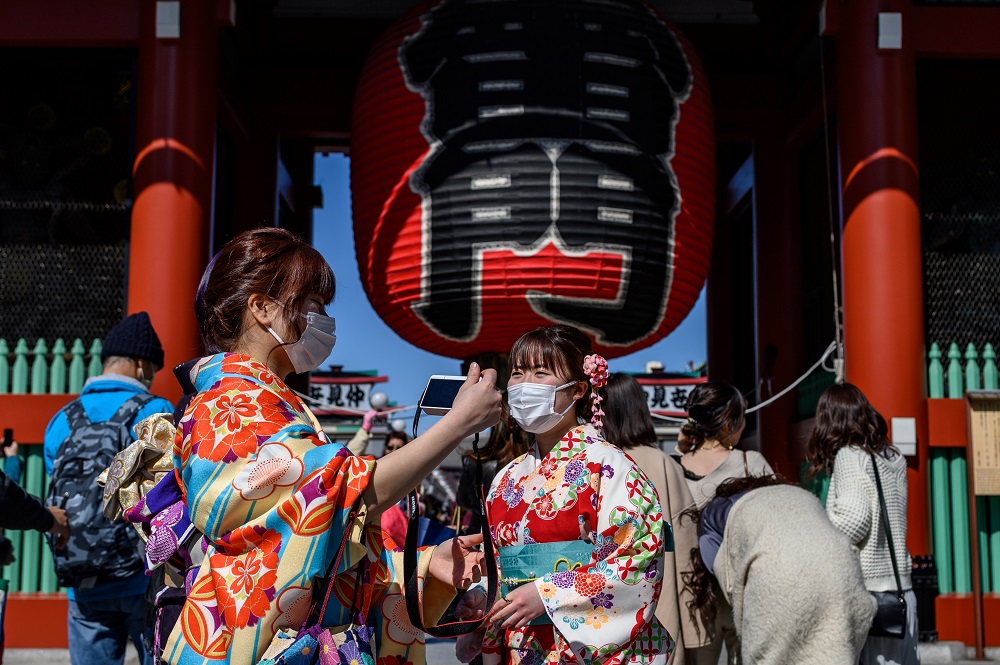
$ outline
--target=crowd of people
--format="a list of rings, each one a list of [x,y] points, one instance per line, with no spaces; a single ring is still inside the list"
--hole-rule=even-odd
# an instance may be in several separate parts
[[[121,663],[127,639],[135,642],[146,663],[267,662],[311,622],[329,629],[360,622],[368,624],[379,665],[423,664],[425,635],[409,621],[405,599],[416,593],[425,626],[434,624],[450,609],[470,630],[456,640],[457,659],[487,663],[719,663],[723,647],[730,663],[917,663],[916,611],[906,550],[906,462],[889,440],[885,422],[856,386],[837,383],[823,394],[805,452],[812,473],[831,476],[825,508],[813,494],[775,474],[761,453],[739,448],[748,406],[740,390],[720,382],[700,383],[689,395],[676,451],[662,451],[642,388],[629,374],[613,373],[582,331],[562,324],[527,331],[512,345],[503,375],[473,363],[450,411],[417,438],[393,431],[379,460],[365,456],[375,413],[366,414],[361,431],[347,446],[329,441],[308,406],[285,382],[290,374],[313,371],[326,361],[336,341],[334,319],[326,312],[336,293],[333,271],[316,250],[283,229],[250,230],[230,241],[209,263],[194,302],[207,354],[174,370],[186,392],[177,407],[148,393],[154,375],[163,365],[163,351],[147,315],[134,313],[108,334],[103,348],[104,372],[49,423],[44,446],[46,468],[58,477],[81,446],[97,446],[95,425],[110,424],[129,432],[150,418],[174,428],[172,470],[123,514],[133,527],[129,555],[91,577],[74,568],[68,632],[72,663]],[[470,455],[456,491],[458,504],[469,516],[457,535],[416,553],[416,581],[405,578],[407,516],[401,503],[464,439],[488,429],[491,433],[477,460]],[[52,531],[70,559],[81,548],[95,556],[89,527],[74,518],[75,493],[47,508],[19,494],[2,474],[4,527]],[[908,626],[901,637],[868,637],[877,606],[871,592],[893,591],[898,583],[906,599]],[[485,556],[480,528],[496,547],[496,564]],[[498,587],[494,595],[486,573],[497,564]],[[314,603],[325,589],[327,598],[317,616]],[[486,482],[475,483],[477,461]]]

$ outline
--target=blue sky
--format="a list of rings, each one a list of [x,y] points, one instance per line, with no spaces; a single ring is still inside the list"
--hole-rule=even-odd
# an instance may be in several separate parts
[[[362,286],[355,256],[349,186],[349,160],[343,155],[332,153],[327,157],[317,154],[315,165],[315,183],[322,187],[324,207],[314,212],[314,244],[332,266],[337,279],[337,296],[329,312],[337,319],[337,342],[328,364],[343,366],[346,371],[376,370],[390,380],[381,386],[391,401],[401,405],[415,405],[430,374],[459,374],[461,361],[421,350],[401,338],[379,318],[368,301]],[[646,349],[608,361],[612,371],[643,372],[647,361],[660,361],[667,371],[683,371],[689,362],[699,363],[706,359],[705,298],[703,291],[693,310],[677,329],[663,340]]]

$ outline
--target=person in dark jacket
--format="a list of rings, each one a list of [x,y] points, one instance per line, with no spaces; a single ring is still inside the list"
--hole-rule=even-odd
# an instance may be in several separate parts
[[[0,529],[25,530],[35,530],[45,533],[51,533],[57,535],[57,546],[64,546],[69,534],[69,527],[65,511],[55,506],[45,507],[40,500],[28,494],[18,483],[19,469],[18,444],[15,442],[5,449],[8,467],[14,475],[10,476],[0,470]],[[10,553],[0,550],[0,565],[7,565]],[[18,460],[14,464],[9,460]]]

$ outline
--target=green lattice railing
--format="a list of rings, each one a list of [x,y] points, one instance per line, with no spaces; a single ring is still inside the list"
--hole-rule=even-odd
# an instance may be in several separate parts
[[[87,378],[101,374],[101,340],[94,339],[88,350],[81,339],[74,340],[68,351],[63,339],[57,339],[50,347],[44,339],[39,339],[31,348],[23,338],[15,342],[13,352],[5,339],[0,339],[0,400],[4,394],[76,394],[81,391]],[[2,569],[2,579],[7,580],[9,591],[36,592],[52,592],[58,590],[50,550],[39,531],[11,531],[5,533],[13,544],[16,562]],[[48,479],[44,469],[42,444],[21,445],[22,471],[20,483],[30,494],[41,497],[47,493]],[[0,462],[6,469],[6,459]]]
[[[952,592],[969,593],[972,589],[971,540],[967,493],[966,450],[961,448],[930,448],[931,509],[933,550],[937,567],[939,588],[942,593]],[[963,354],[958,344],[951,343],[945,358],[938,344],[933,343],[928,354],[928,394],[930,398],[963,399],[966,390],[1000,390],[995,350],[991,344],[985,344],[981,356],[973,344],[969,344]],[[983,591],[1000,592],[1000,497],[977,496],[976,506],[979,549],[980,577]]]

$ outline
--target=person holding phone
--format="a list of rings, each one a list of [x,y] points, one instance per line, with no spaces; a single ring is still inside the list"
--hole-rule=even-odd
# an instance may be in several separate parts
[[[244,232],[228,243],[208,264],[196,297],[196,309],[205,347],[215,352],[195,362],[188,373],[196,392],[179,419],[174,447],[175,474],[191,521],[206,536],[207,550],[199,566],[189,572],[190,586],[180,617],[161,653],[167,663],[202,663],[209,657],[237,665],[257,663],[279,630],[300,628],[307,616],[317,580],[323,578],[346,543],[322,626],[342,626],[351,622],[350,612],[358,564],[365,558],[370,564],[372,620],[379,656],[399,665],[424,662],[423,635],[408,623],[401,591],[402,552],[387,552],[376,518],[408,493],[466,437],[489,427],[499,419],[500,399],[494,372],[473,365],[448,414],[404,447],[378,460],[355,456],[345,446],[328,440],[315,416],[284,380],[291,374],[310,372],[326,361],[336,342],[335,320],[326,313],[336,291],[333,271],[317,250],[284,229],[260,228]],[[419,564],[425,617],[431,620],[445,611],[457,588],[479,579],[482,555],[476,548],[482,538],[459,537],[422,553]]]
[[[491,531],[497,544],[502,595],[485,617],[481,633],[462,638],[456,648],[464,661],[473,658],[481,643],[483,663],[575,663],[610,664],[667,663],[674,641],[653,615],[662,584],[664,550],[671,543],[670,526],[662,513],[654,486],[624,452],[602,438],[602,389],[608,377],[606,360],[591,353],[590,339],[575,327],[556,325],[531,330],[515,342],[511,351],[507,403],[511,419],[530,436],[531,448],[497,473],[486,502]],[[465,619],[483,616],[483,593],[467,593],[456,613]]]

